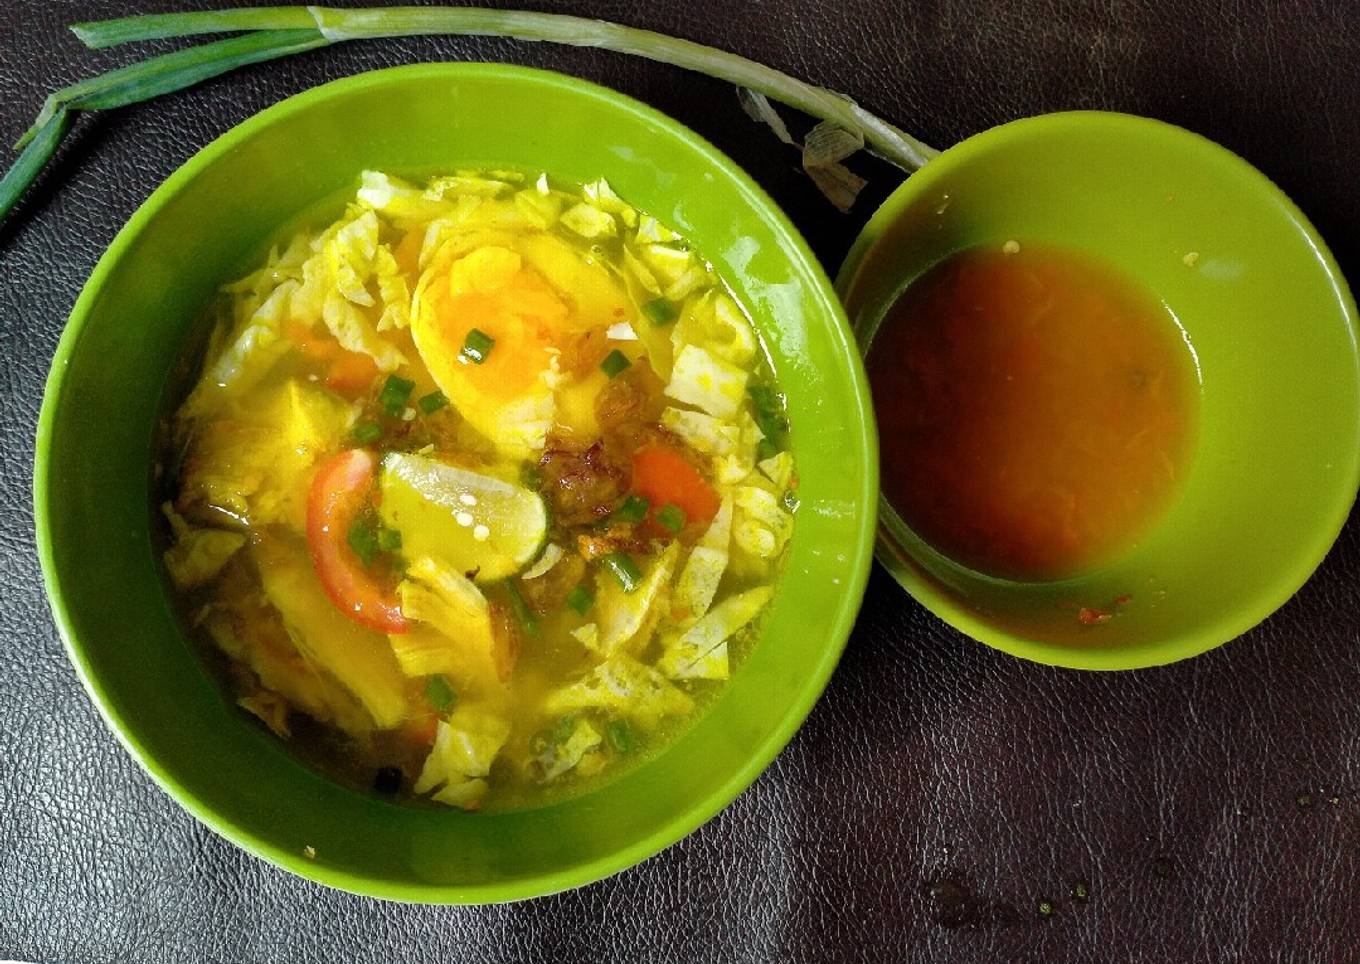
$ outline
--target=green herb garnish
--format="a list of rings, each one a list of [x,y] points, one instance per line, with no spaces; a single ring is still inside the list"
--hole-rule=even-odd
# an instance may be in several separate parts
[[[580,615],[584,616],[594,603],[594,597],[591,592],[582,585],[578,585],[567,594],[566,601],[569,606]]]
[[[384,552],[395,552],[401,549],[402,545],[401,531],[383,526],[377,529],[377,544],[379,549]]]
[[[351,432],[351,437],[353,441],[361,445],[366,445],[376,441],[382,436],[383,432],[382,426],[375,422],[363,422],[355,425]]]
[[[380,7],[349,10],[317,6],[277,6],[229,10],[141,15],[75,24],[71,30],[89,47],[97,49],[123,43],[226,32],[253,32],[168,53],[82,81],[51,95],[23,142],[45,140],[39,150],[22,155],[0,185],[0,217],[4,216],[54,152],[66,127],[63,111],[113,108],[174,92],[245,65],[344,41],[413,35],[468,34],[552,42],[632,53],[698,72],[737,85],[749,114],[770,126],[783,126],[766,97],[776,100],[823,120],[818,130],[863,144],[910,174],[939,153],[857,105],[847,97],[722,50],[654,32],[597,20],[558,14],[465,7]],[[805,151],[805,163],[820,168],[813,151]],[[848,200],[826,191],[838,206],[848,206]],[[845,153],[838,149],[829,156],[843,160]]]
[[[511,580],[507,580],[506,585],[512,612],[519,626],[526,636],[532,639],[541,639],[541,633],[537,618],[528,605],[516,584]]]
[[[602,557],[601,562],[613,575],[617,580],[625,593],[632,593],[637,589],[642,577],[642,573],[636,562],[627,554],[623,552],[613,552]]]
[[[757,445],[756,454],[758,461],[763,461],[773,457],[779,453],[780,448],[769,436],[761,439]]]
[[[537,491],[541,488],[543,479],[541,471],[537,463],[527,462],[522,465],[520,472],[520,483],[526,488]]]
[[[631,361],[619,349],[613,349],[604,359],[599,366],[611,380],[631,366]]]
[[[633,741],[631,730],[627,722],[622,720],[614,720],[606,725],[604,735],[612,748],[619,754],[626,754],[632,749]]]
[[[679,533],[685,526],[687,519],[685,512],[674,504],[667,504],[656,514],[656,521],[665,528],[674,533]]]
[[[453,706],[457,698],[456,694],[443,675],[433,675],[426,678],[425,687],[425,695],[435,710],[442,713],[446,711]]]
[[[633,495],[629,495],[621,505],[611,513],[609,517],[610,521],[629,523],[638,523],[644,519],[650,507],[649,500]]]
[[[447,406],[450,402],[445,395],[438,389],[428,394],[420,397],[417,402],[417,406],[423,414],[429,415]]]
[[[469,331],[460,353],[462,357],[476,364],[482,364],[487,358],[495,343],[493,338],[478,329],[474,328]]]
[[[386,380],[378,396],[378,401],[387,415],[394,416],[399,414],[409,399],[415,387],[414,382],[391,373]]]
[[[374,528],[362,519],[356,519],[347,533],[347,543],[352,550],[366,567],[370,565],[380,550],[378,533]]]
[[[672,302],[663,297],[659,297],[643,304],[642,309],[654,325],[659,327],[667,325],[678,317],[678,311]]]

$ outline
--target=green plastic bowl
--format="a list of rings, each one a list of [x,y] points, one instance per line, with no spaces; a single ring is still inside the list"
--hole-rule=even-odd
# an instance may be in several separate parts
[[[909,282],[953,251],[979,243],[1046,241],[1093,254],[1141,281],[1173,311],[1190,338],[1202,376],[1198,448],[1178,500],[1138,544],[1106,568],[1062,582],[1014,582],[987,577],[946,559],[909,530],[889,504],[881,502],[879,559],[915,598],[954,627],[998,649],[1041,663],[1089,669],[1127,669],[1161,664],[1198,654],[1241,634],[1282,605],[1318,566],[1347,516],[1360,478],[1360,363],[1357,356],[1355,307],[1339,269],[1319,236],[1290,200],[1248,163],[1204,138],[1160,122],[1121,114],[1074,112],[1025,119],[983,132],[950,149],[907,180],[871,219],[838,276],[837,286],[862,345],[868,346],[885,310]],[[1103,625],[1085,626],[1078,617],[1080,606],[1117,614]]]
[[[872,417],[859,356],[832,287],[805,243],[780,210],[733,162],[677,122],[622,95],[565,76],[499,65],[445,64],[395,68],[341,80],[288,99],[241,124],[198,153],[153,193],[105,252],[80,297],[56,353],[39,422],[35,475],[37,544],[53,612],[73,663],[112,730],[164,789],[201,821],[248,851],[313,881],[368,895],[416,901],[463,903],[513,900],[573,887],[629,867],[699,827],[748,786],[792,736],[826,684],[842,650],[862,595],[872,552],[877,466]],[[482,165],[546,170],[579,182],[605,175],[623,196],[686,233],[733,286],[765,337],[787,396],[803,502],[787,565],[759,642],[710,711],[661,755],[593,793],[541,809],[493,815],[405,808],[341,788],[300,764],[220,695],[174,618],[153,543],[152,439],[156,423],[182,382],[170,376],[214,288],[259,256],[264,239],[305,210],[354,186],[363,167],[410,174]]]

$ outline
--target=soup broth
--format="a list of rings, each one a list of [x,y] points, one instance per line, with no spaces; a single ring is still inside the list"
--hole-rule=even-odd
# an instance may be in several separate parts
[[[345,783],[400,799],[473,809],[527,807],[592,786],[664,746],[719,689],[752,641],[792,533],[796,480],[782,396],[756,332],[724,283],[682,237],[617,196],[605,181],[566,187],[508,171],[475,171],[412,184],[372,171],[338,221],[282,240],[258,269],[224,287],[200,377],[166,427],[168,576],[234,699],[305,759]]]
[[[1011,242],[956,252],[909,285],[883,319],[867,357],[882,440],[883,492],[911,529],[945,555],[982,573],[1020,580],[1058,580],[1102,564],[1129,547],[1167,506],[1185,475],[1195,439],[1198,381],[1193,354],[1173,315],[1149,293],[1099,261],[1055,246]]]

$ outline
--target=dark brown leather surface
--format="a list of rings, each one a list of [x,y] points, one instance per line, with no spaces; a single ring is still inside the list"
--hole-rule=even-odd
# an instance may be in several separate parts
[[[512,906],[463,909],[390,905],[325,890],[277,871],[215,838],[158,791],[105,730],[62,653],[39,586],[29,493],[34,429],[43,380],[63,320],[102,248],[154,187],[197,148],[255,111],[324,80],[383,65],[429,59],[497,59],[550,67],[615,86],[687,122],[748,168],[789,212],[832,272],[874,204],[897,182],[890,168],[856,159],[873,184],[851,215],[838,216],[797,169],[797,157],[747,120],[730,88],[680,71],[607,53],[487,40],[412,40],[346,46],[248,70],[149,105],[81,121],[56,166],[0,233],[0,881],[0,956],[36,961],[832,961],[1360,961],[1360,521],[1353,519],[1315,579],[1266,625],[1217,652],[1168,668],[1110,676],[1035,667],[995,653],[943,627],[877,569],[844,660],[808,723],[758,783],[706,827],[641,867],[573,893]],[[1075,106],[1111,108],[1156,116],[1204,133],[1246,156],[1289,192],[1317,224],[1351,277],[1360,269],[1360,196],[1353,167],[1360,150],[1360,17],[1353,2],[1134,0],[888,3],[883,0],[690,0],[684,3],[538,3],[642,25],[725,46],[847,93],[938,147],[1012,117]],[[72,20],[170,5],[29,1],[0,7],[0,139],[11,142],[38,109],[42,92],[128,59],[129,51],[85,52],[62,28]]]

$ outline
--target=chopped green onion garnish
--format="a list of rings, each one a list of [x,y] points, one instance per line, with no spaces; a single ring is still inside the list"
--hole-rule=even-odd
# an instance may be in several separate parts
[[[667,504],[656,514],[656,521],[661,525],[673,533],[679,533],[684,527],[687,520],[685,512],[675,504]]]
[[[381,526],[377,531],[377,543],[380,550],[386,552],[396,552],[402,547],[402,537],[399,530]]]
[[[532,639],[537,639],[541,636],[538,620],[527,604],[518,588],[513,581],[507,581],[506,585],[513,613],[517,622],[525,635]]]
[[[378,535],[374,528],[361,519],[357,519],[351,526],[347,535],[347,542],[349,546],[365,566],[370,565],[379,551]]]
[[[624,552],[615,552],[605,555],[601,560],[602,564],[610,571],[619,582],[625,593],[630,593],[636,590],[642,578],[642,573],[636,562]]]
[[[793,490],[789,490],[784,495],[782,499],[783,506],[790,512],[796,511],[800,504],[800,500]]]
[[[642,307],[643,312],[647,315],[653,324],[657,326],[664,326],[675,320],[678,314],[674,304],[665,298],[657,298],[646,303]]]
[[[415,387],[414,382],[393,374],[388,376],[378,396],[378,402],[389,416],[396,416],[405,405]]]
[[[364,422],[354,426],[351,433],[352,439],[360,445],[366,445],[379,439],[383,433],[382,427],[374,422]]]
[[[645,518],[650,506],[649,500],[633,495],[629,495],[618,509],[614,510],[609,517],[611,521],[634,523],[640,522]]]
[[[495,342],[493,338],[478,329],[474,328],[469,331],[461,352],[462,356],[473,363],[482,364],[488,356]]]
[[[447,398],[440,390],[436,390],[419,398],[417,404],[422,413],[428,415],[433,413],[450,404]]]
[[[630,360],[619,349],[614,349],[602,361],[600,367],[611,380],[631,366]]]
[[[570,591],[566,597],[567,604],[580,615],[584,616],[594,603],[594,598],[590,591],[582,585],[578,585]]]
[[[611,746],[618,754],[624,754],[630,751],[633,745],[633,740],[631,730],[627,722],[622,720],[614,720],[606,725],[604,735]]]
[[[453,706],[457,698],[455,693],[443,675],[434,675],[427,677],[425,685],[425,694],[432,706],[439,712],[443,712]]]
[[[541,488],[542,482],[542,474],[537,463],[527,462],[522,465],[520,473],[520,480],[522,485],[526,488],[537,490]]]
[[[780,448],[771,438],[767,437],[761,439],[757,446],[757,461],[763,461],[773,457],[779,453]]]

